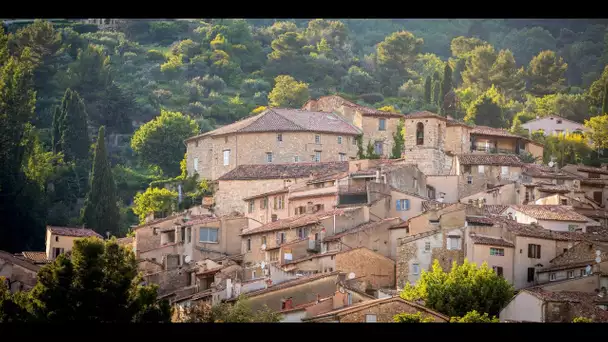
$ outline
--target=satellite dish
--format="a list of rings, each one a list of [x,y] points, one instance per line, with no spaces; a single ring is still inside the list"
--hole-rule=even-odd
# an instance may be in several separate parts
[[[595,258],[596,263],[600,263],[601,262],[601,258],[599,256]]]
[[[553,167],[554,166],[554,162],[552,161],[551,160],[548,164],[549,167]]]
[[[599,257],[601,255],[601,251],[600,250],[596,250],[595,254],[597,254],[595,255]]]
[[[188,263],[191,261],[191,257],[190,255],[186,255],[185,258],[185,262]]]
[[[266,265],[266,264],[263,260],[261,263],[261,268],[264,269]]]
[[[355,273],[351,272],[350,274],[349,272],[348,279],[354,279],[355,277]]]

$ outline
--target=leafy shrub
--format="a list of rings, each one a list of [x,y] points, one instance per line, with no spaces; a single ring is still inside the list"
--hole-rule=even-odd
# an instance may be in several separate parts
[[[368,94],[363,94],[359,96],[359,98],[367,103],[373,104],[384,100],[384,96],[382,94],[378,93],[366,93]]]

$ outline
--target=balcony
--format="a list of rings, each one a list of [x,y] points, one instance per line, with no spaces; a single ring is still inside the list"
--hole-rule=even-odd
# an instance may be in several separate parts
[[[321,249],[321,244],[319,240],[309,240],[308,242],[308,246],[307,251],[313,253],[319,253]]]

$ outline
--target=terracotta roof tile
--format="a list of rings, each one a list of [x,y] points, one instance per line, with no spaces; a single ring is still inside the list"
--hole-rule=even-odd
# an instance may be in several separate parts
[[[322,99],[331,98],[336,99],[339,104],[344,106],[353,108],[357,110],[363,114],[363,116],[375,116],[392,117],[401,118],[405,116],[402,114],[382,111],[355,103],[345,99],[343,97],[336,95],[329,95],[327,96],[323,96],[316,100],[311,100],[314,102],[318,101]],[[305,103],[304,107],[307,105]]]
[[[512,205],[511,208],[524,214],[539,220],[569,221],[578,222],[586,222],[589,220],[584,216],[575,212],[571,206],[555,205]]]
[[[444,121],[448,121],[448,119],[447,118],[429,111],[417,111],[419,112],[414,112],[410,113],[405,116],[406,119],[412,119],[429,118],[433,118],[438,119]]]
[[[10,253],[0,250],[0,259],[3,259],[13,264],[15,264],[32,271],[37,272],[40,268],[40,266],[33,263],[29,261],[24,258],[17,257],[14,255]]]
[[[596,264],[594,260],[590,258],[590,260],[583,261],[571,263],[560,265],[555,266],[547,267],[537,270],[538,273],[544,273],[552,271],[564,270],[573,268],[577,268],[584,267],[588,265],[592,265]]]
[[[352,209],[348,208],[337,209],[299,215],[271,222],[261,226],[243,231],[241,235],[246,236],[260,233],[286,229],[296,228],[318,223],[322,219],[334,215],[342,215],[346,212],[356,210],[356,208]]]
[[[555,193],[567,193],[576,190],[572,187],[571,187],[564,185],[543,185],[539,187],[538,186],[538,190],[542,192]]]
[[[263,193],[258,194],[253,196],[250,196],[246,198],[243,198],[243,201],[248,201],[252,199],[255,199],[272,195],[273,195],[290,192],[288,188],[282,188],[284,189],[280,189]]]
[[[608,186],[608,179],[590,179],[586,178],[588,179],[582,179],[580,180],[581,184],[586,185],[591,185]]]
[[[348,162],[307,162],[305,163],[266,164],[246,165],[240,165],[234,169],[220,177],[219,180],[247,180],[270,179],[304,178],[321,175],[329,173],[344,172],[348,171]]]
[[[525,174],[535,178],[543,178],[566,179],[574,179],[579,178],[574,175],[560,170],[556,170],[550,167],[542,165],[534,164],[523,164],[522,167],[522,174]]]
[[[35,264],[45,264],[50,263],[53,261],[48,259],[47,260],[46,252],[42,252],[42,251],[38,252],[34,251],[25,251],[23,252],[22,253],[23,257],[29,261]]]
[[[578,213],[587,217],[595,218],[608,219],[608,210],[585,209],[580,208],[574,208],[574,210]]]
[[[501,238],[486,236],[475,234],[471,234],[470,237],[474,244],[485,245],[496,246],[500,246],[505,247],[514,248],[514,244]]]
[[[604,169],[595,167],[588,166],[584,166],[580,165],[582,166],[578,166],[577,170],[580,172],[595,173],[608,175],[608,169]]]
[[[496,222],[502,224],[511,233],[515,235],[549,240],[564,241],[591,241],[608,242],[608,236],[602,234],[575,232],[565,232],[549,230],[535,224],[524,224],[516,222],[503,217],[503,218],[496,217]]]
[[[490,127],[488,126],[476,126],[472,129],[471,134],[494,136],[506,137],[517,138],[525,140],[529,140],[528,139],[515,135],[504,129]]]
[[[496,222],[495,219],[490,218],[486,217],[476,216],[466,216],[466,221],[471,224],[476,225],[474,224],[488,225],[492,225]]]
[[[335,271],[330,273],[325,273],[302,277],[295,279],[275,284],[273,284],[267,288],[246,293],[244,294],[249,298],[266,293],[288,288],[328,277],[337,276],[341,273],[339,271]],[[231,298],[226,301],[235,301],[239,298]]]
[[[533,289],[526,289],[525,291],[544,301],[557,302],[565,302],[570,303],[571,307],[577,315],[589,318],[596,322],[608,322],[608,312],[598,307],[600,303],[605,305],[608,299],[600,297],[594,293],[570,291],[560,291],[556,292],[550,291],[546,291],[540,288],[535,288]]]
[[[344,236],[348,235],[367,230],[368,229],[373,229],[386,223],[391,221],[395,221],[389,227],[399,226],[405,223],[403,220],[397,217],[398,218],[387,218],[380,221],[372,222],[368,222],[346,230],[338,234],[326,237],[323,241],[325,242],[338,240]]]
[[[94,237],[103,238],[101,235],[90,229],[82,228],[59,227],[53,226],[46,227],[52,232],[50,233],[61,236],[82,237]]]
[[[520,160],[516,155],[510,154],[459,154],[458,157],[461,165],[494,165],[517,166],[521,166],[522,164]]]

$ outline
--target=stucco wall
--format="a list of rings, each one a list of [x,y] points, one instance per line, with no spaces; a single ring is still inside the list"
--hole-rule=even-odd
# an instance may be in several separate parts
[[[60,236],[55,234],[51,234],[49,229],[47,232],[47,245],[46,247],[47,259],[53,259],[53,248],[64,248],[64,253],[72,250],[75,240],[79,238],[75,237],[67,236]]]
[[[435,188],[437,198],[439,198],[441,192],[445,193],[443,201],[447,203],[452,203],[457,202],[459,198],[458,189],[459,176],[455,175],[430,175],[426,177],[427,184]]]
[[[437,316],[421,310],[400,301],[395,301],[387,303],[383,303],[359,310],[339,315],[339,321],[342,323],[364,323],[366,320],[366,315],[371,314],[376,315],[377,322],[390,323],[394,323],[393,318],[396,314],[403,313],[415,314],[419,312],[421,313],[423,317],[432,317],[435,322],[445,322],[445,320]]]
[[[499,317],[500,321],[503,322],[507,320],[512,321],[539,322],[543,322],[542,305],[542,301],[529,293],[521,292],[500,312]]]
[[[514,248],[499,246],[491,246],[487,245],[473,244],[471,255],[467,254],[468,260],[475,263],[479,266],[486,262],[490,268],[497,266],[503,268],[503,276],[508,282],[512,284],[514,283],[513,266],[513,262]],[[490,255],[490,248],[498,248],[504,250],[504,256]]]
[[[537,269],[542,268],[535,265],[542,264],[544,268],[550,266],[550,260],[554,258],[557,254],[557,246],[555,240],[549,240],[518,236],[515,239],[514,277],[515,281],[513,286],[518,289],[534,285],[534,282],[527,282],[528,269],[533,267]],[[528,258],[528,244],[536,244],[541,246],[541,258]]]
[[[549,135],[553,134],[556,130],[560,130],[564,132],[573,132],[577,130],[585,131],[586,129],[584,125],[567,120],[561,120],[563,121],[558,125],[556,118],[551,116],[552,117],[546,117],[530,121],[522,124],[522,128],[529,130],[530,133],[540,130],[544,131],[545,135]]]
[[[335,258],[336,269],[342,272],[349,273],[354,273],[356,277],[365,282],[373,289],[388,288],[394,288],[395,282],[395,262],[386,257],[373,252],[365,248],[358,248],[353,250],[337,254]]]

